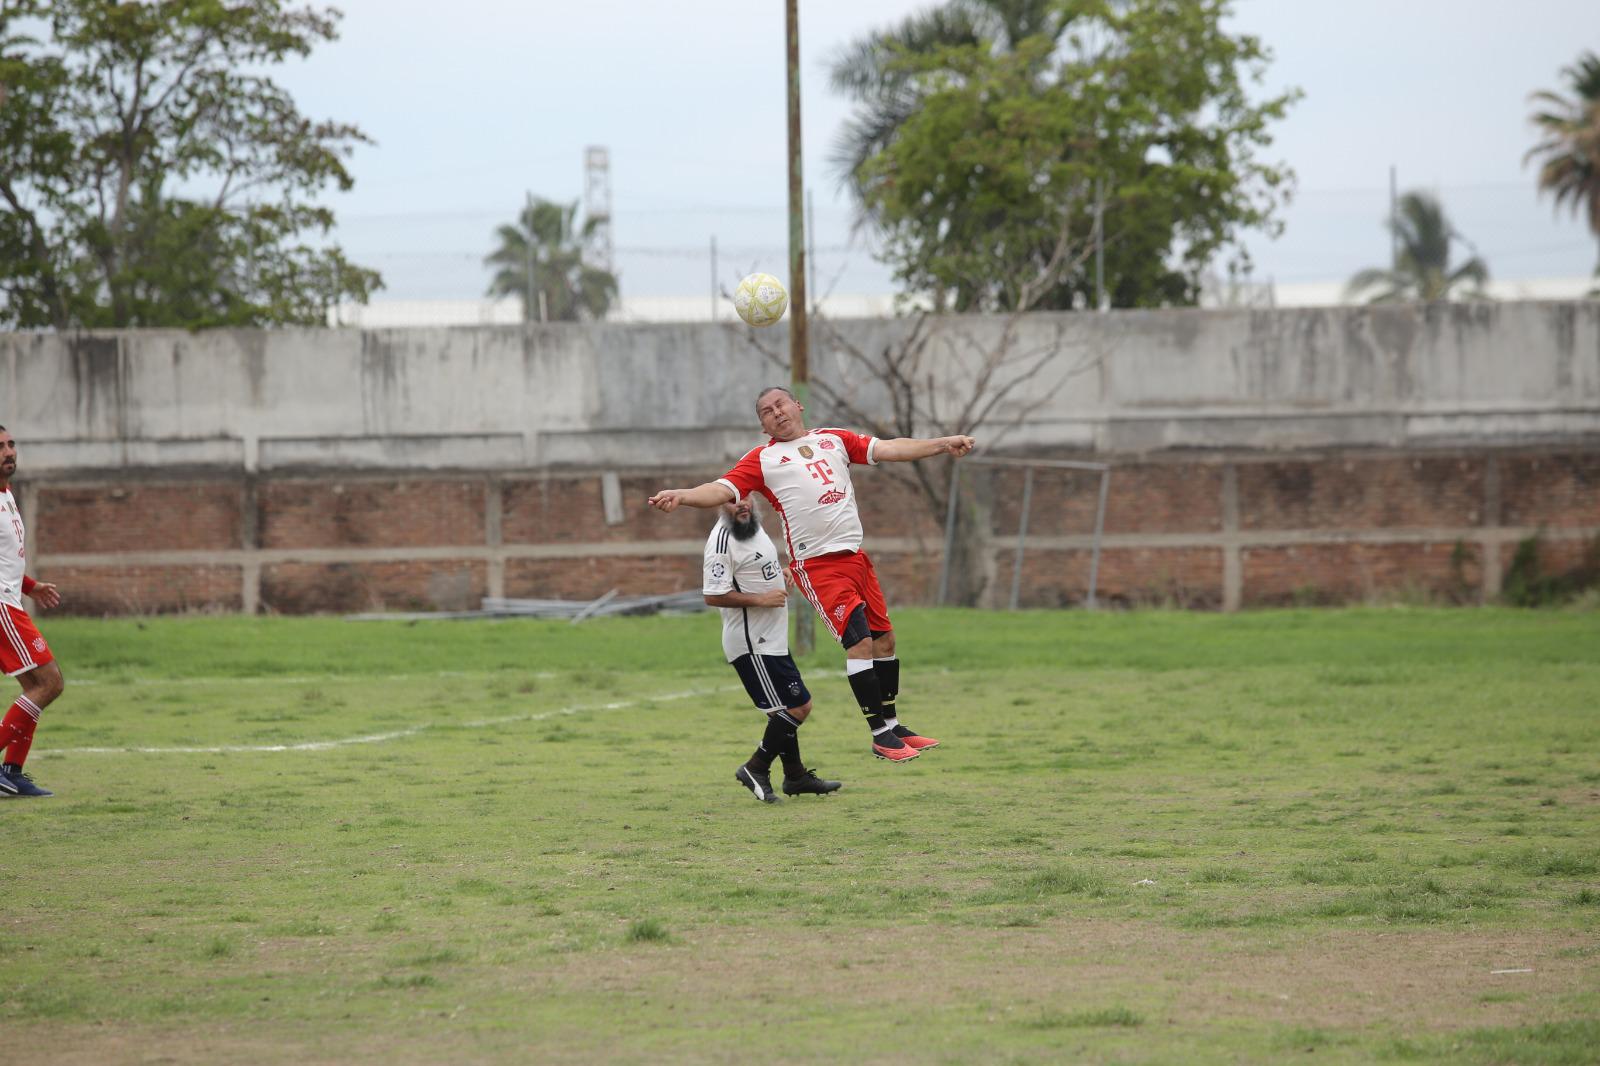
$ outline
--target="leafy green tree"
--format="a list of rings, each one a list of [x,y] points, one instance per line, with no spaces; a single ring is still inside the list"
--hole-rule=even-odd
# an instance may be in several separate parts
[[[1095,290],[1093,252],[1103,246],[1105,288],[1116,307],[1194,303],[1204,268],[1246,229],[1280,230],[1273,213],[1286,200],[1292,176],[1286,168],[1258,162],[1256,152],[1270,143],[1269,126],[1299,98],[1296,90],[1252,101],[1249,87],[1260,80],[1270,56],[1257,39],[1224,32],[1228,0],[1055,0],[1049,3],[956,3],[897,30],[859,43],[835,62],[835,84],[853,94],[859,109],[836,154],[898,279],[910,290],[933,293],[941,309],[1008,310],[1085,306]],[[977,8],[992,9],[988,23],[972,17]],[[1104,238],[1094,238],[1097,214]]]
[[[1464,239],[1449,221],[1438,199],[1419,190],[1403,194],[1387,226],[1398,242],[1398,259],[1392,268],[1366,268],[1352,277],[1345,292],[1353,300],[1368,292],[1368,303],[1450,300],[1459,294],[1482,299],[1489,271],[1485,263],[1475,255],[1457,267],[1451,268],[1451,242]]]
[[[890,143],[899,129],[921,106],[921,93],[915,71],[900,61],[904,55],[931,55],[948,48],[987,46],[1002,52],[1013,52],[1020,42],[1036,35],[1056,41],[1066,25],[1055,0],[948,0],[942,5],[909,15],[891,28],[867,35],[836,50],[830,65],[830,85],[857,105],[856,113],[844,124],[830,157],[863,212],[868,209],[859,177],[867,163]]]
[[[577,201],[567,205],[536,198],[520,214],[516,225],[502,225],[495,231],[500,244],[483,262],[496,270],[487,292],[493,296],[518,296],[522,301],[524,321],[576,321],[583,318],[600,319],[607,314],[618,294],[618,281],[613,274],[583,262],[583,244],[600,222],[587,218],[580,229],[576,226]],[[531,266],[533,285],[528,284]]]
[[[189,327],[324,323],[328,307],[347,299],[364,301],[382,282],[376,273],[354,265],[325,240],[335,215],[314,198],[329,187],[346,191],[353,183],[344,161],[365,136],[353,125],[305,118],[288,95],[260,71],[336,37],[337,11],[291,8],[282,0],[147,0],[0,0],[0,324],[31,328],[174,326]]]
[[[1531,99],[1541,107],[1531,118],[1543,139],[1525,155],[1525,161],[1542,158],[1537,181],[1540,192],[1551,194],[1558,210],[1569,206],[1574,213],[1584,212],[1591,232],[1600,240],[1600,57],[1591,51],[1581,55],[1575,64],[1562,69],[1572,94],[1569,98],[1550,91],[1535,92]]]

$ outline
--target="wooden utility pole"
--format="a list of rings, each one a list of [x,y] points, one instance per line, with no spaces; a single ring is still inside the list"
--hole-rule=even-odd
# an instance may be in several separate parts
[[[809,382],[804,198],[799,47],[798,0],[786,0],[786,25],[788,136],[789,293],[791,388],[802,407],[807,403]],[[814,617],[807,603],[794,612],[794,650],[796,654],[809,654],[814,648]]]

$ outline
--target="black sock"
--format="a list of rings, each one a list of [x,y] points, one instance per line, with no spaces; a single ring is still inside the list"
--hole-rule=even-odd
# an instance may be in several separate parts
[[[782,710],[768,713],[766,729],[757,753],[762,761],[758,768],[763,771],[769,770],[774,757],[782,758],[786,773],[793,760],[797,759],[796,722]]]
[[[772,716],[769,713],[766,730],[760,743],[745,764],[749,769],[763,773],[769,772],[774,759],[781,750],[781,738],[774,735]]]
[[[798,730],[803,724],[803,720],[797,720],[785,712],[779,712],[772,715],[773,719],[783,718],[792,723],[788,728],[786,745],[778,751],[783,766],[785,778],[794,779],[804,776],[805,770],[801,757],[798,739]]]
[[[874,737],[874,742],[886,747],[895,748],[903,746],[902,742],[887,729],[880,685],[875,669],[848,674],[848,679],[859,706]]]
[[[877,676],[881,692],[885,719],[897,718],[896,702],[899,688],[900,663],[897,657],[874,660],[874,672]],[[917,735],[914,731],[903,725],[898,724],[892,729],[895,735],[901,737]]]

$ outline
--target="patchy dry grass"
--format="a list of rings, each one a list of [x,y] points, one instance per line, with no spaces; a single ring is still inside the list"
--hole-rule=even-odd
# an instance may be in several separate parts
[[[1600,778],[1592,761],[1600,736],[1600,617],[1590,612],[1368,610],[1211,616],[904,612],[905,716],[945,744],[906,767],[871,761],[833,652],[804,664],[819,708],[801,734],[809,764],[847,784],[837,796],[758,805],[730,779],[760,727],[718,657],[714,619],[606,620],[593,626],[214,619],[47,625],[74,686],[47,714],[30,768],[58,799],[0,802],[8,849],[33,884],[0,919],[0,1004],[9,1040],[58,1062],[613,1061],[734,1061],[784,1046],[821,1059],[882,1062],[1273,1061],[1312,1051],[1320,1061],[1584,1062],[1600,1041]]]

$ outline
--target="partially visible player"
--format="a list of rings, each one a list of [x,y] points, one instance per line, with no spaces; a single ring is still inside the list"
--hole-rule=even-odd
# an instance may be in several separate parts
[[[787,600],[782,563],[771,540],[762,527],[750,498],[724,505],[705,545],[703,593],[706,604],[722,609],[724,654],[739,676],[756,707],[768,716],[764,736],[750,758],[736,770],[735,779],[763,803],[778,801],[768,776],[775,755],[784,767],[783,794],[828,794],[842,787],[840,782],[820,779],[801,759],[797,732],[812,710],[812,700],[787,646]]]
[[[0,669],[20,682],[23,692],[0,720],[0,797],[46,797],[54,794],[34,783],[23,771],[41,711],[60,695],[64,686],[63,676],[47,644],[22,606],[22,596],[31,596],[41,607],[52,608],[62,602],[55,584],[35,581],[25,575],[25,530],[10,484],[17,468],[17,445],[11,434],[0,425]]]
[[[682,505],[703,508],[717,507],[758,491],[775,508],[784,522],[791,576],[847,652],[847,677],[872,734],[871,751],[876,757],[897,762],[910,760],[939,741],[916,733],[899,721],[896,706],[900,673],[892,624],[871,559],[860,550],[863,534],[850,472],[850,464],[909,461],[945,454],[960,458],[972,452],[976,442],[969,436],[879,439],[836,428],[806,429],[802,406],[786,387],[770,385],[757,395],[758,420],[772,439],[748,452],[723,478],[689,489],[663,489],[648,500],[651,506],[668,513]]]

